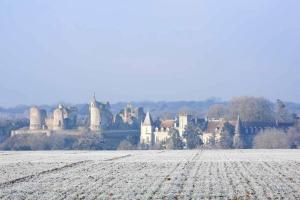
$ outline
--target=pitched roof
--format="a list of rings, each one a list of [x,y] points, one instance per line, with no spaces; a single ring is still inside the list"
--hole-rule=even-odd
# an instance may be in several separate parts
[[[147,112],[146,116],[144,120],[143,125],[153,126],[152,125],[152,121],[153,123],[152,118],[150,114],[150,112]]]
[[[170,119],[168,120],[162,120],[160,126],[164,128],[170,128],[174,127],[175,121],[175,120]]]
[[[208,121],[207,123],[207,127],[205,132],[209,133],[213,133],[215,132],[217,128],[222,129],[223,125],[224,127],[224,122],[222,121]]]

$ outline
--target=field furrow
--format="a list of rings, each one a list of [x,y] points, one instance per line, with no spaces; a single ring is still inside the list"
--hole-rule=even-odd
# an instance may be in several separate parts
[[[196,150],[194,151],[141,151],[81,152],[77,151],[55,152],[0,152],[0,199],[112,199],[300,199],[300,150]]]

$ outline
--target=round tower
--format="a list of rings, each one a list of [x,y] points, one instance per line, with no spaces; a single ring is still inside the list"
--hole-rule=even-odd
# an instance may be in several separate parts
[[[101,119],[100,110],[98,104],[97,100],[96,102],[95,94],[92,101],[90,104],[90,130],[93,131],[99,131],[101,128]]]
[[[64,111],[62,105],[59,105],[58,108],[55,109],[53,113],[53,130],[61,130],[65,128],[64,119]]]
[[[31,107],[30,110],[29,116],[30,120],[30,125],[29,129],[32,130],[38,130],[42,128],[42,116],[40,111],[39,108],[35,107]]]

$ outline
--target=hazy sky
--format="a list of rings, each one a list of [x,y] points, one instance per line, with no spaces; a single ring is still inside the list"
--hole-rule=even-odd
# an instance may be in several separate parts
[[[233,96],[247,95],[264,96],[273,100],[277,98],[290,101],[300,101],[300,0],[294,0],[126,0],[28,0],[24,1],[12,0],[0,0],[0,106],[10,106],[18,104],[33,104],[54,103],[61,101],[76,103],[88,102],[94,90],[99,100],[119,101],[140,100],[202,100],[213,96],[228,99]]]

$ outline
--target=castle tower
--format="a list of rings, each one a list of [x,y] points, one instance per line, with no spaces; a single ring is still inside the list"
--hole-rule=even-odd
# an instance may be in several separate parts
[[[53,130],[61,130],[65,129],[64,111],[64,108],[60,103],[58,107],[58,108],[55,109],[53,113]]]
[[[46,111],[44,110],[42,110],[34,106],[35,107],[31,107],[29,113],[30,124],[29,129],[32,130],[39,130],[44,128],[46,115]]]
[[[90,104],[90,130],[93,131],[100,131],[101,129],[101,120],[100,109],[97,101],[96,100],[95,94],[94,93],[93,99]]]
[[[182,137],[184,132],[185,132],[185,128],[190,124],[192,117],[193,116],[187,113],[180,113],[179,116],[179,125],[178,130],[181,137]]]
[[[146,116],[144,120],[141,124],[141,131],[140,142],[141,144],[152,145],[154,144],[154,139],[153,124],[152,119],[150,113],[151,112],[147,112]]]

